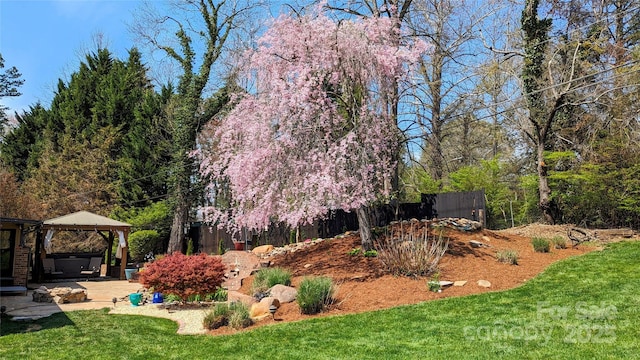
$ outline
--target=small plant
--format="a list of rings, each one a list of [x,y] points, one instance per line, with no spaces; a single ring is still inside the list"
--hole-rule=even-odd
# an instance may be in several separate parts
[[[217,254],[219,255],[223,255],[226,251],[225,247],[224,246],[224,242],[222,240],[218,240],[218,245]]]
[[[378,256],[378,252],[376,250],[372,249],[370,250],[368,250],[363,253],[364,257],[368,257],[366,258],[372,257],[376,257]]]
[[[194,251],[194,244],[192,239],[190,238],[189,237],[187,244],[186,255],[188,256],[193,255]]]
[[[354,248],[350,250],[347,254],[351,256],[356,256],[360,254],[361,253],[361,249],[359,248]]]
[[[429,227],[424,226],[420,228],[417,224],[405,225],[401,224],[398,226],[389,226],[385,235],[378,238],[375,242],[375,247],[378,253],[378,258],[384,267],[394,275],[415,276],[427,276],[437,270],[440,259],[444,256],[449,244],[449,238],[441,231],[437,234],[431,233]],[[437,228],[433,231],[438,232]]]
[[[315,314],[323,310],[332,303],[334,300],[333,296],[335,291],[335,287],[331,278],[327,277],[307,277],[302,280],[299,287],[296,300],[303,314]]]
[[[247,327],[251,325],[252,323],[250,316],[248,307],[242,302],[232,302],[229,306],[228,325],[235,329],[239,329]]]
[[[441,288],[439,277],[439,272],[436,272],[428,282],[427,284],[429,291],[436,292],[440,292]]]
[[[536,237],[532,238],[532,244],[535,252],[548,253],[550,250],[550,241],[545,238]]]
[[[255,275],[252,287],[253,293],[255,294],[264,292],[276,284],[280,284],[288,286],[291,284],[291,272],[287,270],[282,268],[275,267],[273,268],[268,268],[261,270]]]
[[[169,303],[172,302],[181,302],[182,300],[183,299],[179,296],[174,294],[166,294],[168,295],[164,296],[164,301]]]
[[[517,265],[518,263],[518,255],[517,251],[509,249],[505,249],[507,250],[500,250],[496,252],[496,257],[499,262],[508,263],[508,264]]]
[[[211,293],[206,296],[206,300],[208,301],[221,302],[227,301],[228,297],[228,292],[224,288],[220,287],[213,293]]]
[[[191,295],[187,298],[187,302],[201,302],[202,300],[202,296],[199,294],[193,294],[195,295]]]
[[[564,237],[557,235],[559,236],[554,236],[551,241],[554,246],[555,249],[566,249],[567,245],[567,241]]]
[[[249,309],[243,302],[233,302],[229,304],[225,303],[219,303],[210,311],[206,314],[203,320],[203,327],[211,330],[227,325],[235,329],[240,329],[251,325],[252,322],[249,316]]]
[[[216,305],[213,309],[206,314],[203,320],[203,328],[211,330],[216,329],[220,327],[228,325],[228,317],[230,312],[229,307],[227,303],[221,303]]]

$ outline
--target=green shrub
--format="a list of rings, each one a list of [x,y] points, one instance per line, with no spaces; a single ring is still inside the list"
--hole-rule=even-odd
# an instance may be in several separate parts
[[[360,254],[361,253],[361,249],[359,248],[354,248],[350,250],[347,254],[351,256],[356,256]]]
[[[129,251],[132,261],[136,262],[140,262],[144,261],[144,257],[148,252],[157,253],[159,249],[161,249],[162,244],[160,234],[155,230],[140,230],[131,233],[128,238]]]
[[[518,255],[517,251],[509,249],[505,249],[507,250],[500,250],[496,252],[496,257],[499,262],[508,263],[508,264],[517,265],[518,263]]]
[[[551,241],[554,246],[555,249],[566,249],[567,245],[567,241],[564,237],[560,236],[554,236]]]
[[[550,251],[550,242],[547,238],[534,237],[532,240],[532,244],[535,252],[537,252],[546,253]]]
[[[314,314],[323,310],[334,301],[333,295],[335,291],[335,287],[331,278],[327,277],[308,277],[303,279],[299,287],[297,297],[297,302],[303,314]]]
[[[291,272],[287,270],[282,268],[275,267],[273,268],[269,268],[263,269],[256,273],[252,286],[253,294],[264,292],[276,284],[280,284],[288,286],[292,285],[291,284]]]

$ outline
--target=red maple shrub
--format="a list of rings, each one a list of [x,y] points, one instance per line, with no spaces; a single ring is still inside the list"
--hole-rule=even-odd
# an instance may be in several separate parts
[[[151,288],[155,291],[165,294],[173,294],[178,296],[183,300],[187,300],[188,296],[197,295],[204,296],[215,292],[218,287],[223,283],[226,266],[224,265],[219,257],[211,256],[206,254],[192,255],[188,256],[177,252],[166,256],[150,264],[141,272],[139,280],[145,287]]]

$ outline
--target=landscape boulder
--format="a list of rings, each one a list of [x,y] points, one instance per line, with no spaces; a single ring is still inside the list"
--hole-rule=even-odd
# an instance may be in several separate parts
[[[270,245],[264,245],[256,247],[253,249],[252,250],[253,253],[257,255],[262,255],[270,253],[274,248],[274,246],[269,244]]]
[[[51,295],[46,287],[43,286],[33,291],[32,296],[32,300],[35,302],[45,303],[49,303],[53,302],[53,296]]]
[[[294,287],[286,286],[281,284],[277,284],[268,290],[268,294],[272,297],[276,298],[280,303],[289,303],[295,301],[297,296],[297,291]]]
[[[264,297],[259,303],[255,303],[251,305],[250,312],[250,316],[254,321],[258,321],[267,318],[271,316],[271,307],[272,305],[276,307],[276,309],[280,307],[280,303],[276,298],[272,297]]]
[[[78,289],[80,288],[73,289],[69,287],[61,287],[59,288],[54,288],[49,290],[50,295],[53,297],[54,302],[59,304],[83,302],[87,300],[87,291],[84,289]]]
[[[247,306],[252,306],[252,304],[257,303],[256,299],[252,296],[240,293],[241,292],[233,291],[228,291],[228,301],[231,302],[237,301],[241,302]]]

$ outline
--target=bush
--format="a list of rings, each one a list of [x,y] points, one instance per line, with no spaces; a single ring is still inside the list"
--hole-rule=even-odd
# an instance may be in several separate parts
[[[554,246],[555,249],[566,249],[567,245],[567,241],[564,237],[560,236],[554,236],[551,241]]]
[[[225,265],[221,262],[220,258],[203,254],[188,256],[178,253],[174,253],[152,263],[146,267],[144,272],[141,273],[139,281],[147,288],[153,287],[155,291],[179,296],[183,301],[187,300],[190,296],[197,295],[203,297],[211,293],[215,293],[222,284],[224,280],[225,270]]]
[[[297,302],[303,314],[314,314],[323,310],[334,301],[333,295],[335,291],[335,287],[331,278],[327,277],[309,277],[303,279],[299,287],[297,297]]]
[[[550,242],[548,239],[544,238],[534,237],[532,240],[532,244],[535,252],[537,252],[546,253],[550,251]]]
[[[156,253],[162,246],[160,234],[155,230],[140,230],[131,233],[128,238],[129,250],[133,262],[140,262],[144,261],[144,256],[149,253]]]
[[[230,312],[229,305],[226,303],[221,303],[216,305],[213,309],[206,314],[203,320],[203,328],[211,330],[216,329],[220,327],[228,325],[228,319]]]
[[[508,249],[504,250],[497,251],[496,256],[497,260],[500,262],[516,265],[518,264],[518,255],[517,251]]]
[[[263,269],[256,273],[252,286],[253,293],[255,294],[264,292],[276,284],[280,284],[288,286],[292,285],[291,284],[291,272],[287,270],[282,268],[275,267],[273,268],[269,268]]]
[[[231,304],[223,303],[218,304],[209,312],[205,316],[203,320],[203,328],[211,330],[227,325],[235,329],[239,329],[247,327],[252,324],[252,320],[250,319],[248,306],[241,302],[232,302]]]
[[[247,327],[251,325],[252,323],[250,316],[248,307],[242,302],[232,302],[229,307],[228,324],[231,327],[235,329],[239,329]]]
[[[395,275],[418,276],[427,276],[436,271],[440,260],[448,248],[449,239],[441,234],[429,237],[429,230],[427,226],[420,227],[416,225],[409,225],[407,226],[401,226],[396,230],[381,237],[375,243],[378,258],[389,272]]]

